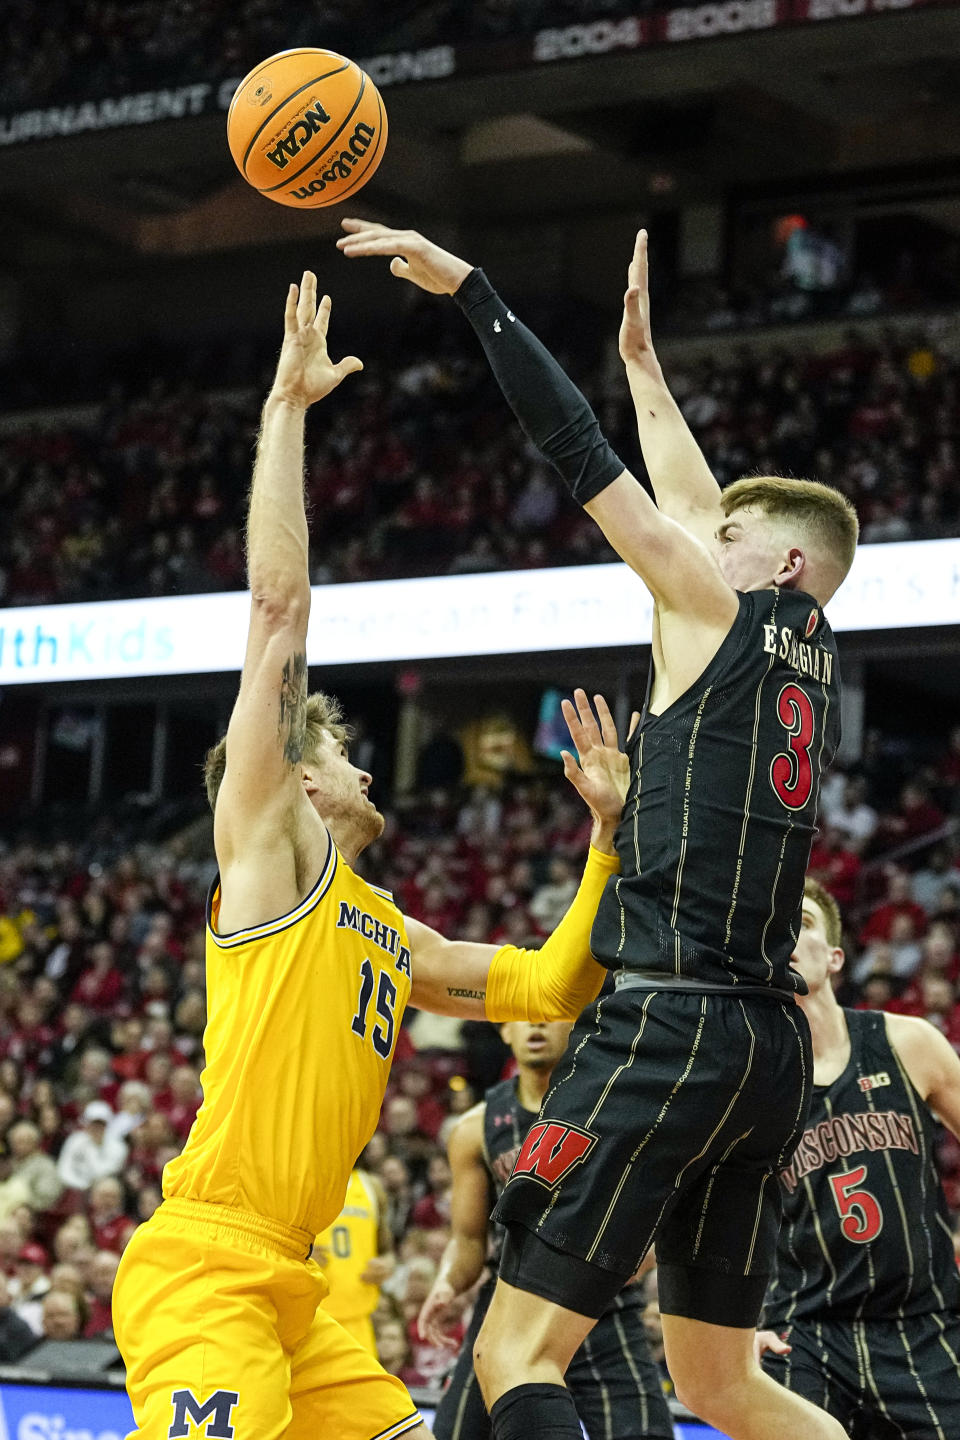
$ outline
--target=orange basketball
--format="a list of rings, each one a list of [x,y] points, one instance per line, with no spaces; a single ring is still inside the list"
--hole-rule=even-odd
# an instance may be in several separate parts
[[[388,131],[386,111],[376,86],[354,61],[323,48],[300,48],[280,52],[255,67],[237,87],[226,118],[229,149],[244,178],[264,196],[281,204],[302,208],[316,208],[334,204],[356,193],[370,179],[383,157]]]

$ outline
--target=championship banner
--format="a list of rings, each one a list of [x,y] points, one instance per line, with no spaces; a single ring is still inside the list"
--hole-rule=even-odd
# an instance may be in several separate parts
[[[646,587],[624,563],[611,564],[319,586],[313,588],[307,655],[309,665],[330,667],[468,657],[627,648],[650,644],[653,605]],[[0,686],[239,671],[242,665],[249,614],[248,592],[224,593],[0,609]],[[916,627],[960,625],[960,539],[861,546],[848,579],[828,608],[828,617],[835,631],[905,631]]]
[[[716,0],[710,3],[615,18],[604,17],[486,43],[476,42],[370,55],[358,61],[379,88],[495,73],[685,41],[707,40],[749,32],[824,21],[855,19],[940,4],[956,5],[957,0]],[[241,75],[80,102],[66,102],[0,115],[0,147],[162,121],[226,112]]]

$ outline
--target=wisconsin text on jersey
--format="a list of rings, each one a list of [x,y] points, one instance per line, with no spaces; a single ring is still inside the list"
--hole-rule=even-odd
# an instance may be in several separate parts
[[[788,1191],[792,1193],[798,1183],[804,1176],[826,1164],[861,1151],[908,1150],[915,1155],[920,1152],[912,1117],[888,1110],[860,1114],[849,1113],[835,1116],[805,1130],[791,1164],[779,1173]]]
[[[362,910],[356,905],[351,905],[341,899],[337,928],[351,929],[365,938],[394,958],[395,968],[410,976],[411,970],[409,948],[402,943],[399,932],[382,921]]]

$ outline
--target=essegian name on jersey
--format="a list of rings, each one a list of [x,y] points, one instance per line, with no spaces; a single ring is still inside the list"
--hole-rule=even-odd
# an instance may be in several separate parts
[[[779,627],[770,623],[764,623],[764,652],[775,655],[797,671],[825,684],[832,683],[834,657],[829,651],[818,645],[813,645],[797,638],[795,630],[792,626]]]
[[[96,1432],[86,1428],[76,1428],[69,1426],[62,1415],[30,1412],[21,1417],[16,1430],[16,1440],[122,1440],[121,1434],[112,1430]]]

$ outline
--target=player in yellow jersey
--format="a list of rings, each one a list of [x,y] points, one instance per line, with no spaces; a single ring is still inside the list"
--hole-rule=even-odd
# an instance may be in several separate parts
[[[340,709],[324,695],[307,696],[308,538],[302,482],[304,413],[361,365],[353,356],[333,365],[327,351],[328,298],[316,304],[316,278],[308,272],[287,296],[283,347],[263,415],[250,497],[247,534],[251,616],[240,690],[225,739],[209,754],[206,772],[220,875],[208,903],[206,945],[208,999],[203,1102],[182,1154],[165,1167],[162,1206],[133,1236],[118,1271],[112,1311],[139,1434],[151,1440],[204,1435],[210,1440],[381,1440],[429,1436],[405,1388],[319,1305],[327,1287],[320,1267],[308,1257],[313,1239],[340,1213],[352,1167],[376,1127],[398,1029],[407,1002],[448,1015],[492,1019],[572,1019],[599,991],[605,972],[589,955],[589,931],[606,878],[618,868],[612,840],[629,774],[608,709],[598,696],[598,724],[582,691],[565,712],[580,763],[567,754],[563,768],[594,814],[592,844],[578,896],[539,952],[453,941],[400,914],[389,893],[362,880],[351,866],[384,825],[367,793],[372,779],[349,762]]]
[[[322,1307],[374,1355],[378,1354],[371,1316],[379,1300],[380,1286],[393,1272],[396,1261],[393,1238],[388,1222],[386,1197],[381,1181],[371,1173],[356,1168],[351,1172],[343,1207],[333,1223],[317,1237],[312,1255],[321,1264],[329,1290]]]

